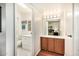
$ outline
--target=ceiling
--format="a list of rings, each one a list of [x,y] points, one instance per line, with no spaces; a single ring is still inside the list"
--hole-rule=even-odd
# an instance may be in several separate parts
[[[33,3],[32,5],[37,8],[41,10],[45,9],[54,8],[58,8],[62,6],[62,4],[56,3]]]
[[[57,15],[57,16],[60,16],[62,13],[64,8],[65,8],[66,5],[69,5],[69,3],[30,3],[29,5],[28,4],[24,4],[27,5],[27,7],[29,7],[30,4],[30,7],[32,8],[32,7],[38,10],[39,12],[42,12],[42,14],[47,16],[47,15],[54,15],[55,16]],[[25,13],[26,10],[29,11],[30,9],[29,8],[25,8],[26,6],[23,5],[23,4],[20,4],[23,7],[24,6],[24,8],[20,8],[19,10],[23,11]]]
[[[48,15],[49,14],[55,14],[53,15],[58,14],[60,14],[62,10],[64,4],[60,3],[35,3],[31,4],[31,5],[40,11],[44,13],[43,14],[47,15],[46,14]]]
[[[41,12],[42,12],[43,16],[52,16],[50,15],[54,16],[57,16],[58,17],[62,16],[64,9],[65,8],[71,4],[69,3],[32,3],[31,5],[35,8]]]
[[[17,4],[16,5],[16,9],[22,13],[26,14],[27,13],[31,12],[32,10],[27,6],[23,4],[19,3]]]

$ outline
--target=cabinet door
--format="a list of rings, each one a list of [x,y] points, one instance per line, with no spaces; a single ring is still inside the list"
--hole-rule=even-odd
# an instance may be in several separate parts
[[[47,45],[48,45],[47,41],[48,39],[43,37],[42,39],[41,37],[41,49],[46,50],[47,50]]]
[[[55,40],[50,38],[48,40],[48,51],[54,52],[55,48]]]
[[[57,53],[64,54],[64,39],[56,39],[55,42],[55,52]]]

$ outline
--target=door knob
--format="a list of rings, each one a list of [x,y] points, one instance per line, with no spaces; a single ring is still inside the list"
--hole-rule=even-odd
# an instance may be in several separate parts
[[[72,35],[66,35],[71,38],[72,38]]]

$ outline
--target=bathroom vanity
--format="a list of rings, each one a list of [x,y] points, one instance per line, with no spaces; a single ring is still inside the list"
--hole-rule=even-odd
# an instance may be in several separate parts
[[[28,51],[32,51],[32,36],[30,35],[24,35],[22,38],[22,48],[28,50]]]
[[[64,55],[65,49],[65,41],[64,37],[58,36],[50,36],[46,35],[48,36],[44,35],[40,37],[41,41],[41,50],[47,50],[48,51],[57,53],[62,54]]]

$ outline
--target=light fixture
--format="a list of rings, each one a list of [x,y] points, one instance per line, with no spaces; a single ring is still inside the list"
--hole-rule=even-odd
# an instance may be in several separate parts
[[[57,18],[57,16],[53,16],[53,18]]]

